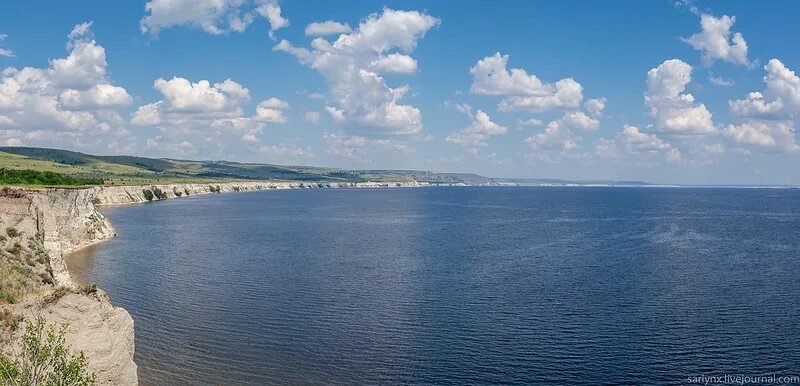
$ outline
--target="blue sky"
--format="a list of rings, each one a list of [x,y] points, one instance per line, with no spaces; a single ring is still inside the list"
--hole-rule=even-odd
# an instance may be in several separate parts
[[[800,32],[792,17],[800,11],[797,2],[752,2],[620,1],[616,2],[512,1],[423,2],[219,0],[151,0],[147,1],[15,2],[5,5],[0,22],[0,144],[65,148],[99,154],[126,154],[195,159],[214,159],[363,168],[396,168],[479,173],[488,176],[584,179],[638,179],[666,183],[800,184],[798,148],[794,132],[800,113],[800,51],[792,47]]]

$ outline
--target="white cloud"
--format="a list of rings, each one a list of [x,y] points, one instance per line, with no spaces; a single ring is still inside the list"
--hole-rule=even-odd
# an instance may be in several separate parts
[[[294,46],[284,40],[274,46],[273,50],[286,52],[294,56],[302,63],[319,72],[325,79],[329,87],[331,100],[326,109],[335,122],[348,124],[345,129],[364,137],[388,139],[395,137],[406,137],[417,136],[423,128],[420,110],[415,107],[399,103],[409,91],[407,86],[389,87],[381,74],[388,73],[412,73],[416,71],[416,60],[409,56],[426,32],[440,22],[437,18],[415,11],[399,11],[384,9],[382,13],[369,15],[352,33],[341,34],[332,42],[319,37],[312,41],[311,50]]]
[[[723,133],[739,144],[747,145],[766,150],[785,151],[795,151],[799,149],[795,141],[795,129],[800,112],[800,78],[777,59],[772,59],[764,67],[766,74],[763,79],[766,84],[766,89],[761,92],[750,92],[746,99],[736,100],[730,100],[729,105],[732,114],[742,119],[741,124],[730,124],[725,129]]]
[[[82,90],[68,89],[63,91],[59,96],[59,98],[63,107],[70,110],[86,110],[126,106],[132,104],[132,99],[125,89],[121,87],[108,84],[97,84],[88,90]]]
[[[263,107],[275,109],[289,109],[289,103],[280,99],[276,98],[273,97],[266,100],[262,101],[260,105],[263,105]]]
[[[663,154],[668,161],[677,161],[681,159],[681,154],[679,150],[668,143],[664,141],[655,134],[641,132],[638,127],[628,125],[624,125],[621,135],[622,140],[629,152],[633,154]]]
[[[592,99],[587,100],[584,104],[584,108],[594,117],[597,118],[601,117],[606,105],[607,100],[604,96],[600,98]]]
[[[413,74],[417,69],[417,61],[410,56],[398,53],[394,53],[383,57],[381,57],[371,62],[371,66],[376,72],[381,73]]]
[[[9,57],[14,57],[15,55],[13,51],[12,50],[0,47],[0,56]],[[8,35],[4,34],[0,34],[0,41],[2,41],[6,39]]]
[[[748,94],[747,99],[739,100],[730,100],[729,102],[730,110],[734,115],[746,117],[773,117],[784,112],[784,107],[781,99],[775,99],[768,102],[765,100],[763,94],[759,92],[752,92]]]
[[[333,21],[329,20],[324,22],[318,22],[310,23],[305,29],[305,35],[314,37],[325,36],[336,34],[348,33],[352,32],[352,28],[348,24],[344,23],[340,23]]]
[[[619,158],[621,155],[618,147],[616,141],[604,138],[600,138],[595,145],[595,156],[602,158],[607,158],[612,159]]]
[[[543,112],[558,109],[571,109],[578,108],[583,99],[582,86],[571,78],[561,79],[554,84],[544,83],[537,76],[528,74],[525,70],[516,68],[507,69],[509,56],[497,53],[479,60],[470,70],[473,80],[470,90],[473,94],[483,95],[500,96],[504,97],[498,106],[501,111],[523,110],[535,112]]]
[[[723,132],[737,143],[745,145],[750,145],[770,150],[795,151],[799,149],[795,141],[795,131],[792,122],[781,121],[751,120],[738,125],[728,125]]]
[[[289,26],[289,20],[285,18],[281,15],[281,9],[276,0],[268,0],[257,8],[257,12],[269,20],[270,28],[268,34],[271,39],[275,40],[275,31]]]
[[[236,138],[249,143],[260,143],[259,138],[267,124],[288,122],[282,111],[289,107],[288,103],[276,98],[270,98],[262,101],[256,106],[254,115],[245,116],[243,105],[250,100],[249,90],[240,84],[230,79],[213,84],[207,80],[192,82],[184,78],[175,77],[169,80],[157,79],[154,83],[154,88],[162,94],[162,100],[140,106],[133,115],[131,123],[138,126],[159,128],[161,132],[152,146],[164,151],[172,150],[183,141],[190,139],[193,147],[178,146],[183,154],[200,152]]]
[[[735,17],[724,15],[718,19],[708,14],[700,14],[701,19],[700,22],[702,31],[682,40],[689,44],[695,49],[701,51],[703,55],[702,60],[705,65],[709,65],[716,60],[721,60],[737,64],[746,65],[750,65],[747,56],[748,45],[740,32],[735,32],[731,39],[731,28],[735,22]]]
[[[468,106],[463,110],[471,119],[470,125],[458,132],[448,135],[445,140],[449,142],[461,145],[463,147],[472,148],[480,146],[487,146],[486,140],[490,136],[504,134],[508,131],[506,127],[493,122],[489,116],[481,110],[477,110],[473,116]]]
[[[281,16],[281,9],[276,1],[266,0],[149,0],[145,5],[146,16],[140,20],[140,28],[142,32],[157,35],[162,30],[177,26],[185,26],[199,28],[208,33],[214,35],[226,34],[232,32],[243,32],[254,22],[258,14],[267,19],[270,24],[269,36],[274,38],[274,32],[289,25],[289,21]]]
[[[731,87],[735,85],[734,81],[730,79],[726,79],[721,77],[717,77],[710,73],[709,74],[708,79],[711,84],[722,87]]]
[[[164,97],[162,110],[170,112],[193,113],[235,112],[242,101],[249,101],[249,91],[237,83],[229,79],[223,82],[212,85],[206,79],[193,83],[184,78],[176,77],[169,80],[160,78],[155,81],[153,87],[161,93]]]
[[[124,88],[113,85],[108,75],[105,49],[96,43],[91,32],[91,21],[76,26],[68,36],[67,47],[68,57],[51,60],[47,68],[24,67],[20,69],[9,67],[0,72],[0,129],[12,130],[15,140],[28,144],[53,145],[83,147],[91,145],[102,146],[109,136],[124,134],[121,123],[114,118],[119,116],[111,110],[131,104],[131,98]]]
[[[524,127],[538,127],[543,125],[544,123],[542,120],[534,118],[530,118],[526,120],[522,120],[518,122],[518,125]]]
[[[584,112],[569,112],[564,114],[561,118],[549,122],[546,127],[542,132],[527,138],[525,142],[535,149],[555,149],[564,152],[568,152],[578,147],[576,140],[581,139],[575,136],[574,132],[589,131],[593,131],[599,129],[599,121],[586,115]]]
[[[694,95],[684,92],[685,88],[691,81],[691,66],[677,59],[672,59],[664,62],[656,68],[651,69],[647,75],[647,91],[645,95],[645,104],[650,107],[651,114],[656,120],[656,128],[667,134],[698,134],[702,135],[713,134],[717,132],[712,120],[712,115],[702,103],[695,103]]]

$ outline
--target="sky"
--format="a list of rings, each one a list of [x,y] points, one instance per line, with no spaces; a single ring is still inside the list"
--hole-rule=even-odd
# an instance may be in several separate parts
[[[800,149],[794,134],[800,118],[800,51],[796,48],[800,27],[796,21],[800,2],[698,1],[685,0],[592,2],[580,1],[384,1],[172,0],[51,2],[37,0],[6,2],[0,17],[0,145],[53,147],[91,153],[376,169],[419,169],[446,172],[471,172],[493,177],[555,178],[585,180],[643,180],[656,183],[709,184],[800,184]]]

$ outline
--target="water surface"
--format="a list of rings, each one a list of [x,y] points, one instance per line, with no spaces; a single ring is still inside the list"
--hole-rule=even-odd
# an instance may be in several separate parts
[[[80,281],[97,283],[134,316],[136,335],[136,359],[142,384],[444,383],[659,383],[678,383],[699,374],[800,374],[800,191],[767,189],[463,188],[269,191],[202,196],[104,210],[120,236],[70,257],[70,270]]]

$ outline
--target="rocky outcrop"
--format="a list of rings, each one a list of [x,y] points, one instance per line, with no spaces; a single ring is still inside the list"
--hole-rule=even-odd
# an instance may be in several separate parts
[[[114,236],[113,228],[103,215],[97,211],[92,202],[92,189],[13,190],[5,189],[0,192],[0,230],[12,229],[20,234],[42,242],[52,274],[54,286],[75,287],[70,278],[64,259],[64,254]],[[89,370],[95,373],[99,384],[110,385],[137,385],[136,365],[133,360],[134,346],[133,320],[126,310],[112,305],[105,296],[96,294],[87,295],[71,293],[54,302],[42,302],[42,298],[55,287],[43,285],[40,294],[12,307],[13,311],[29,318],[41,315],[51,322],[68,324],[66,339],[73,349],[83,351],[86,355]]]
[[[41,315],[48,323],[67,324],[65,340],[74,352],[82,351],[85,355],[89,370],[95,374],[98,385],[122,385],[126,386],[138,384],[137,367],[133,360],[134,352],[134,323],[132,317],[124,309],[112,306],[105,295],[99,292],[94,294],[69,293],[53,301],[41,301],[22,304],[15,308],[15,313],[23,315],[27,320],[32,320]]]

